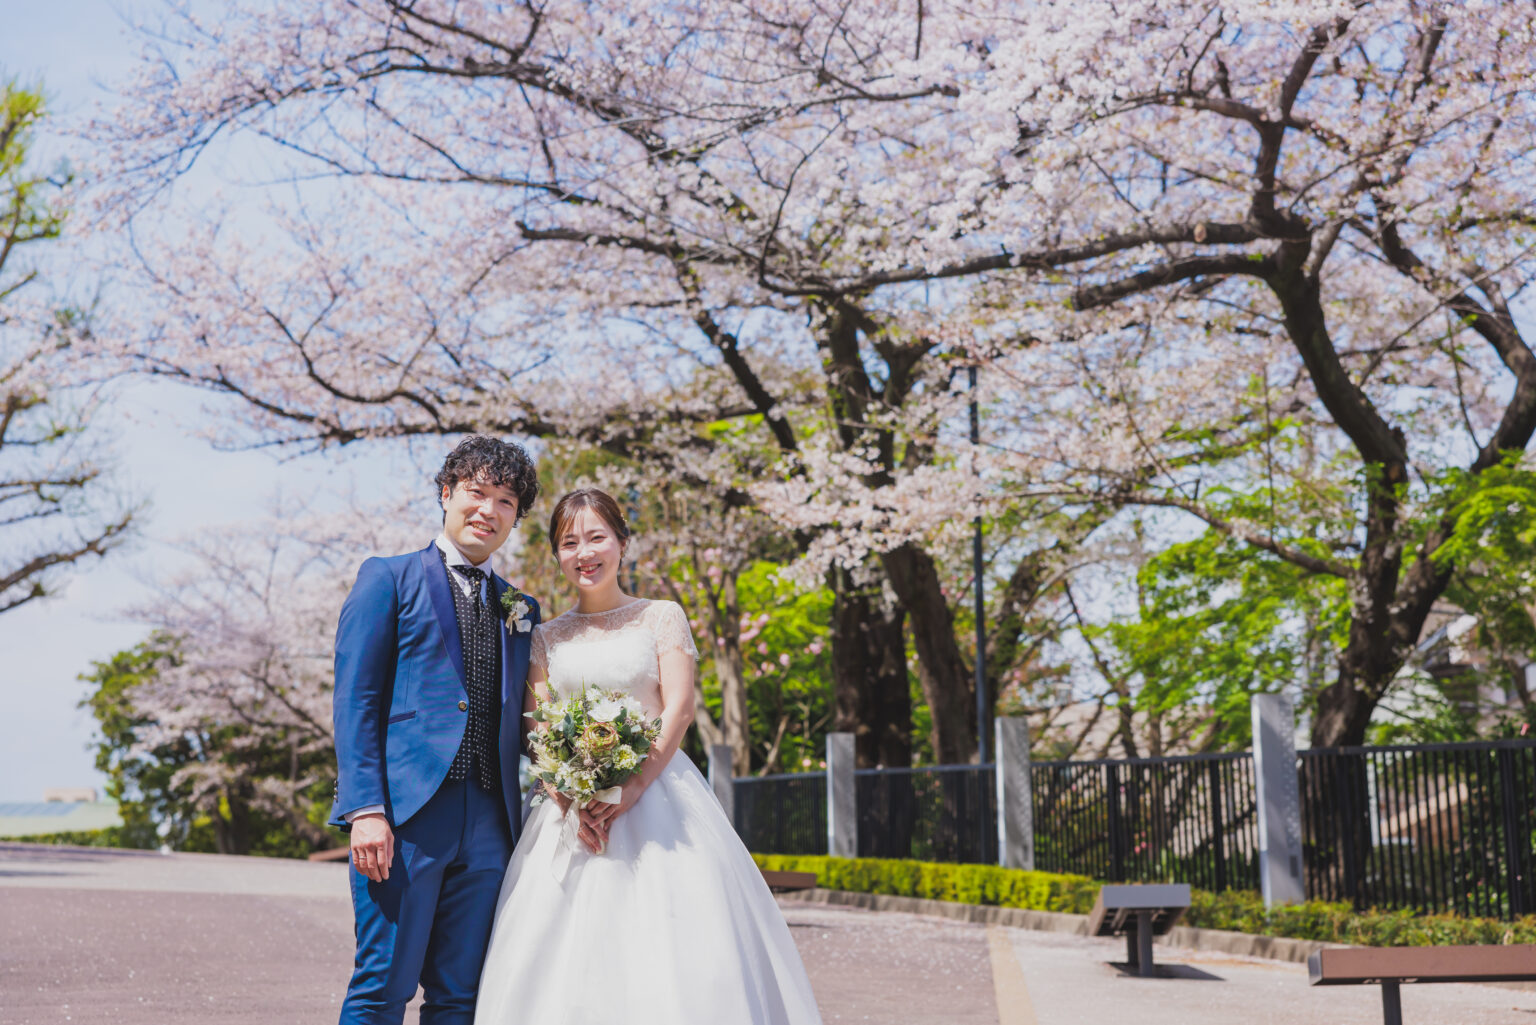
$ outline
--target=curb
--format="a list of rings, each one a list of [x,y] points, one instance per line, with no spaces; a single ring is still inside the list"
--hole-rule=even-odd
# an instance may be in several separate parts
[[[992,924],[1038,931],[1087,936],[1088,915],[968,904],[922,898],[818,889],[778,895],[782,900],[816,904],[862,908],[867,910],[903,912],[981,924]],[[1256,935],[1220,930],[1175,926],[1167,935],[1155,938],[1159,944],[1203,951],[1241,955],[1304,964],[1315,950],[1344,945],[1297,939]]]

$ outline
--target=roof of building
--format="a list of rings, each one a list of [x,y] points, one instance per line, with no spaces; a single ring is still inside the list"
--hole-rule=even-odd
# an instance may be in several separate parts
[[[49,835],[61,833],[94,831],[122,825],[116,801],[80,802],[0,802],[0,838]]]

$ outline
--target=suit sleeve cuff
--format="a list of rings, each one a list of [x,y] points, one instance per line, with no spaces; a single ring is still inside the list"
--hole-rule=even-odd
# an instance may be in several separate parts
[[[344,820],[350,825],[357,818],[364,815],[377,814],[384,814],[386,810],[384,805],[380,804],[370,805],[348,812],[343,815]]]

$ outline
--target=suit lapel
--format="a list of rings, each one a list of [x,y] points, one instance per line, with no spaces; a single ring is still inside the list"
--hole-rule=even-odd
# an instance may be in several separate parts
[[[502,594],[511,586],[494,574],[490,577],[492,610],[498,621],[498,631],[500,635],[502,675],[502,690],[501,699],[504,706],[513,696],[515,633],[504,625],[506,617],[501,602]],[[519,715],[521,703],[520,695],[518,695]]]
[[[434,541],[420,556],[428,591],[438,621],[446,652],[463,687],[465,684],[462,648],[456,613],[445,566]]]
[[[501,724],[498,740],[499,753],[504,772],[516,773],[520,755],[523,750],[527,722],[522,715],[523,695],[517,680],[515,652],[519,643],[528,643],[525,636],[507,628],[500,597],[511,586],[493,573],[490,579],[493,611],[497,618],[501,642],[502,689]],[[516,790],[508,789],[508,815],[518,822],[518,802],[512,798]],[[508,716],[511,717],[512,728],[508,729]]]

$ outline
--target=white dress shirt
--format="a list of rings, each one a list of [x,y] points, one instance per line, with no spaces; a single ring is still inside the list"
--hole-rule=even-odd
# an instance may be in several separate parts
[[[451,570],[455,566],[469,566],[481,570],[485,575],[480,583],[482,601],[488,606],[490,599],[488,591],[491,571],[489,558],[477,564],[469,561],[464,555],[444,534],[440,534],[434,543],[442,553],[449,569],[448,577],[467,598],[471,596],[471,582],[462,574]],[[345,821],[350,824],[359,816],[384,813],[386,809],[383,805],[369,805],[344,814]]]

